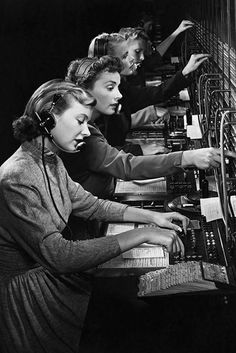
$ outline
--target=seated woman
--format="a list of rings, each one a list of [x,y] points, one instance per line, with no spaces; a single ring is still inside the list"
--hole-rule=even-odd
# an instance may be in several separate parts
[[[120,58],[124,66],[121,72],[122,79],[119,88],[123,97],[120,101],[124,115],[128,122],[124,126],[123,131],[127,130],[126,133],[130,130],[126,127],[131,126],[131,114],[132,114],[148,106],[163,102],[179,92],[179,91],[188,86],[190,82],[187,77],[190,73],[194,71],[208,58],[209,54],[193,54],[186,66],[172,77],[157,87],[138,87],[130,85],[125,78],[130,75],[136,70],[136,66],[134,62],[134,58],[129,54],[129,43],[124,37],[116,33],[109,34],[103,33],[92,40],[89,47],[88,54],[89,57],[99,57],[105,55],[112,55]],[[107,124],[105,137],[112,146],[117,146],[122,142],[124,145],[125,135],[124,132],[121,138],[118,133],[115,125],[113,128],[113,121],[109,119]]]
[[[134,57],[135,63],[138,67],[135,73],[128,77],[128,83],[142,86],[146,86],[145,79],[146,79],[145,74],[146,70],[152,71],[162,64],[162,58],[171,45],[174,41],[179,35],[181,33],[193,27],[194,23],[187,20],[183,20],[178,27],[174,32],[154,48],[150,44],[150,40],[143,27],[128,27],[120,29],[119,33],[127,39],[129,43],[129,54]]]
[[[211,148],[207,148],[169,153],[170,154],[147,156],[135,156],[131,154],[120,151],[110,145],[95,124],[91,123],[89,127],[91,135],[85,139],[86,143],[82,148],[80,153],[75,155],[63,154],[62,158],[67,169],[72,179],[81,183],[84,188],[100,197],[111,197],[114,190],[114,178],[119,178],[123,180],[144,179],[156,178],[177,173],[190,166],[194,166],[200,169],[206,169],[212,166],[218,166],[220,162],[220,150]],[[120,69],[119,60],[115,57],[105,56],[100,58],[86,58],[72,61],[68,68],[67,75],[67,79],[86,89],[96,100],[96,104],[92,116],[92,120],[95,120],[101,115],[105,114],[111,120],[121,99],[121,95],[119,91],[120,77],[119,73]]]
[[[87,124],[91,116],[95,99],[73,84],[62,80],[52,80],[39,87],[28,101],[23,116],[14,122],[14,134],[22,143],[19,149],[0,167],[0,277],[1,347],[4,352],[45,353],[65,353],[78,352],[80,337],[87,308],[90,292],[89,270],[123,252],[145,242],[164,245],[170,252],[184,252],[183,244],[176,234],[179,229],[171,220],[180,220],[186,227],[187,219],[178,213],[157,213],[99,199],[86,191],[78,184],[70,179],[58,154],[63,151],[73,154],[79,151],[83,143],[84,138],[90,135]],[[86,219],[97,219],[107,221],[115,221],[152,223],[157,226],[123,233],[112,236],[83,241],[66,240],[63,236],[63,231],[68,228],[67,221],[71,212]]]

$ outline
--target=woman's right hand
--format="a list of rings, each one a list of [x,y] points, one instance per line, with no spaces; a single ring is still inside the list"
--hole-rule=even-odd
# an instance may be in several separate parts
[[[151,226],[153,227],[148,227],[142,228],[143,234],[146,239],[146,243],[154,244],[159,245],[166,247],[167,251],[171,253],[175,253],[180,252],[182,257],[184,254],[184,246],[181,240],[175,231],[170,229],[160,228],[156,226]]]
[[[182,71],[183,76],[186,76],[192,72],[198,69],[199,66],[211,56],[210,54],[192,54],[187,64]]]

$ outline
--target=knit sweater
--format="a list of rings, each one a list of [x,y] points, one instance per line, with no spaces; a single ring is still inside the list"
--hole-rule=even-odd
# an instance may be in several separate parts
[[[0,320],[1,352],[37,352],[60,353],[78,352],[80,335],[86,313],[90,290],[90,277],[86,271],[111,258],[121,253],[116,236],[82,241],[74,241],[66,240],[61,234],[71,212],[85,219],[92,219],[122,221],[124,211],[127,206],[112,202],[99,199],[83,189],[79,184],[72,181],[68,175],[60,158],[48,150],[45,155],[45,162],[51,190],[51,197],[42,159],[41,146],[36,143],[25,142],[0,168]],[[53,199],[56,205],[57,211],[53,203]]]

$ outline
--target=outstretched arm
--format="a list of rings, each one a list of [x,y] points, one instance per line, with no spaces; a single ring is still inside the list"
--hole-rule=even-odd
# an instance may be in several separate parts
[[[179,34],[187,30],[188,29],[193,27],[194,23],[190,21],[186,20],[183,20],[175,31],[172,33],[156,47],[156,49],[159,53],[162,57],[163,56],[174,41]]]

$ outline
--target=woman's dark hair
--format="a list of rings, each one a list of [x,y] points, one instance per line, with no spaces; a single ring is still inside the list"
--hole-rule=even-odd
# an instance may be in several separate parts
[[[29,141],[43,134],[39,124],[40,122],[37,117],[36,112],[39,116],[45,111],[59,115],[63,113],[70,106],[72,97],[85,106],[94,106],[97,102],[90,94],[71,82],[60,79],[54,79],[43,84],[33,93],[26,106],[23,115],[13,122],[13,132],[16,139],[22,142]],[[55,96],[58,99],[55,101]]]
[[[120,59],[112,56],[107,55],[99,58],[94,57],[94,58],[87,58],[73,60],[68,66],[66,79],[72,82],[85,89],[91,89],[96,80],[97,80],[102,72],[112,72],[112,73],[116,72],[120,73],[123,69],[123,65]]]

